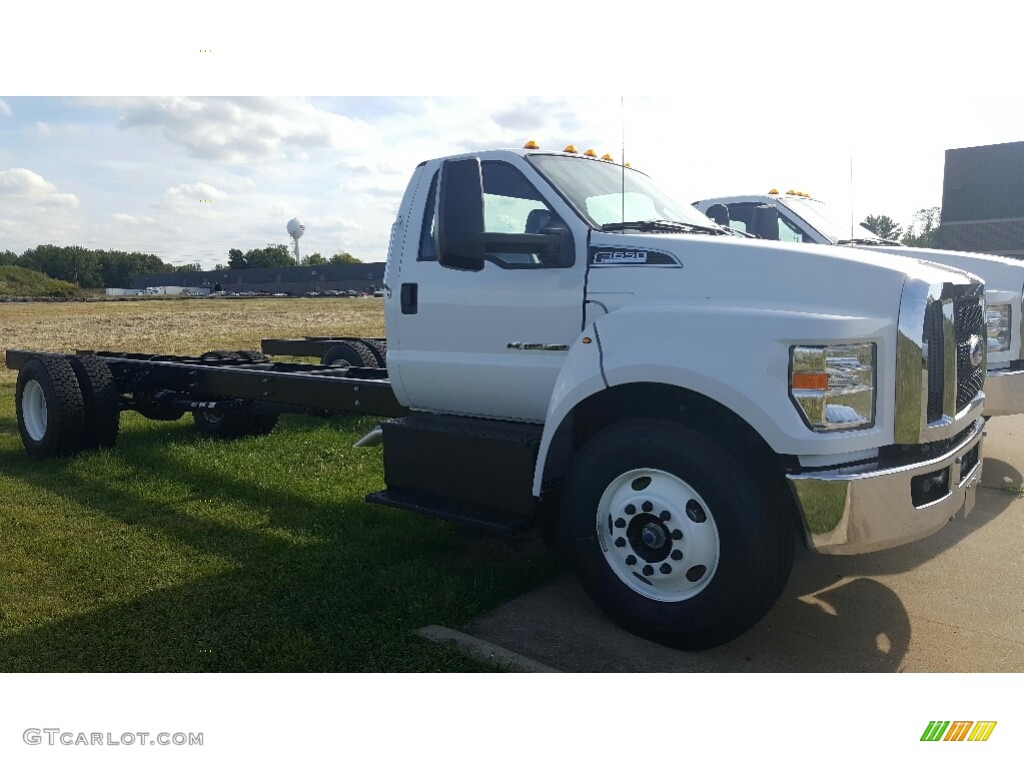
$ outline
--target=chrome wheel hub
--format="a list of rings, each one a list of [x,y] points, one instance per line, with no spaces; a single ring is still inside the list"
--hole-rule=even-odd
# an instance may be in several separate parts
[[[598,503],[597,516],[597,533],[606,561],[621,581],[644,597],[664,602],[679,602],[693,597],[705,588],[716,572],[720,553],[720,540],[716,524],[707,504],[690,485],[678,477],[662,470],[640,469],[623,473],[609,484]]]

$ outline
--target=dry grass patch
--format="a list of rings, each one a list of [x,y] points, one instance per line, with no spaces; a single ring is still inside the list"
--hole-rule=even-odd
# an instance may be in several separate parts
[[[198,354],[211,349],[258,349],[261,338],[318,335],[384,336],[383,300],[374,298],[343,299],[203,299],[51,304],[0,304],[0,354],[11,348],[70,353],[77,349],[108,350],[173,354]],[[17,373],[3,368],[0,372],[0,381],[13,381]]]

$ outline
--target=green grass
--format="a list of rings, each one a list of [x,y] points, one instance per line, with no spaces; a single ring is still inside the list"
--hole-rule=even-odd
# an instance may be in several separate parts
[[[411,634],[416,628],[433,623],[454,627],[555,576],[563,567],[544,549],[537,534],[505,540],[407,513],[364,504],[364,495],[383,487],[381,448],[353,449],[352,442],[377,422],[368,418],[321,420],[286,415],[272,436],[224,443],[201,439],[188,417],[178,422],[149,422],[132,413],[122,416],[122,434],[116,449],[62,460],[31,461],[22,449],[15,418],[13,382],[0,384],[0,672],[45,671],[450,671],[491,669]]]
[[[53,279],[42,273],[37,271],[15,266],[0,266],[0,298],[31,298],[50,297],[67,298],[83,296],[86,294],[72,283]]]

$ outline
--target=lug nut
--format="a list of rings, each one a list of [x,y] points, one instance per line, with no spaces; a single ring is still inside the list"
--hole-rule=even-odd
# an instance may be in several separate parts
[[[630,555],[625,559],[625,563],[630,566],[636,565],[637,559],[634,555]]]
[[[663,574],[669,574],[672,572],[672,568],[670,564],[666,563],[662,563],[660,567],[660,572]]]
[[[620,537],[615,540],[615,545],[620,548],[625,546],[626,545],[626,541],[624,538]]]
[[[620,518],[615,520],[614,524],[616,528],[623,528],[626,526],[626,522],[624,519]]]
[[[663,522],[667,522],[671,517],[671,513],[667,511],[662,511],[659,516]]]
[[[683,559],[683,554],[681,550],[673,550],[670,556],[672,559],[677,561]]]
[[[649,501],[645,501],[641,506],[642,510],[649,513],[653,510],[653,504]]]
[[[643,573],[645,576],[649,576],[653,575],[654,571],[653,567],[649,564],[644,566]]]
[[[671,533],[672,539],[677,541],[682,539],[683,535],[682,531],[678,529],[674,529]]]
[[[627,505],[625,509],[625,513],[630,516],[635,514],[636,513],[636,509],[634,505],[630,504],[628,505]]]

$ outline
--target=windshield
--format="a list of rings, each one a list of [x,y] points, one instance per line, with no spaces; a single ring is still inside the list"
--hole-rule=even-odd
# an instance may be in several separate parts
[[[716,224],[691,206],[679,204],[657,189],[647,176],[635,170],[605,161],[595,161],[584,158],[554,155],[535,154],[527,156],[529,160],[595,229],[604,225],[621,222],[666,221],[718,229]]]
[[[841,240],[860,239],[877,240],[881,239],[877,235],[859,224],[853,225],[851,234],[851,220],[841,224],[834,220],[840,218],[836,212],[830,211],[824,203],[810,198],[795,198],[787,197],[782,202],[795,213],[826,238],[834,244]]]

